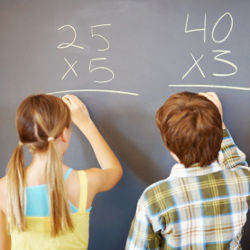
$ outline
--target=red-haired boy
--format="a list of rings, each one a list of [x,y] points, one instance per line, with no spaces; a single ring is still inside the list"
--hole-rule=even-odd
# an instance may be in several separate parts
[[[189,92],[182,92],[171,96],[156,113],[156,122],[165,145],[173,157],[178,163],[174,165],[168,178],[153,184],[144,191],[138,202],[135,218],[132,223],[126,245],[126,250],[137,249],[239,249],[242,230],[245,223],[250,197],[249,185],[250,171],[244,155],[235,144],[222,120],[222,107],[216,93],[203,93],[197,94]]]

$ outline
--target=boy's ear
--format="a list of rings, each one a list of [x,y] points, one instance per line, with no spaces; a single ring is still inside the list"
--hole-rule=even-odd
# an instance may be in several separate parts
[[[177,154],[174,154],[174,153],[170,151],[170,153],[173,159],[177,161],[179,164],[180,162],[179,158],[175,155]]]

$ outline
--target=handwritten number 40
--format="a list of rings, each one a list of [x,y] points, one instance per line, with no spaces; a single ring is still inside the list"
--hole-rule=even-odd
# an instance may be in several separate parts
[[[56,47],[59,49],[65,49],[71,47],[77,48],[80,49],[84,49],[84,47],[76,44],[77,35],[76,30],[72,25],[64,25],[57,29],[59,30],[66,29],[66,28],[71,30],[73,35],[73,38],[71,42],[65,42],[61,43]],[[100,70],[107,71],[111,73],[111,77],[107,80],[96,80],[93,82],[100,83],[107,83],[113,80],[114,78],[114,73],[110,68],[101,66],[97,67],[92,66],[93,62],[97,61],[101,61],[108,60],[105,58],[91,58],[89,64],[89,72],[91,73],[97,70]],[[102,52],[109,50],[110,46],[108,39],[102,35],[97,32],[96,29],[103,27],[111,26],[111,24],[99,24],[101,25],[97,25],[91,26],[91,37],[93,38],[97,37],[101,38],[105,43],[105,46],[102,48],[96,50]],[[68,66],[68,69],[62,77],[61,80],[64,80],[67,75],[71,70],[77,78],[78,76],[74,68],[73,68],[77,62],[76,60],[73,64],[70,64],[66,58],[64,58],[64,59]]]
[[[213,27],[211,36],[214,43],[220,44],[226,41],[228,38],[232,30],[233,26],[233,19],[232,15],[228,12],[225,12],[215,23]],[[238,69],[236,65],[230,61],[222,58],[220,57],[227,54],[229,54],[232,52],[229,50],[225,50],[219,49],[221,50],[212,50],[213,53],[217,53],[218,54],[214,56],[214,60],[224,63],[232,67],[233,71],[230,73],[214,73],[211,75],[219,77],[224,77],[231,76],[237,73]],[[230,21],[230,27],[227,33],[222,39],[218,40],[215,37],[215,32],[216,28],[223,18],[228,17]],[[205,12],[203,27],[194,29],[188,29],[189,15],[188,13],[186,17],[185,29],[185,33],[199,32],[203,32],[203,42],[206,43],[207,18],[206,14]],[[205,75],[201,68],[199,64],[199,62],[203,57],[205,55],[201,55],[197,60],[192,53],[190,53],[191,56],[194,62],[194,63],[186,72],[182,77],[182,80],[188,75],[196,65],[203,78],[205,78]]]

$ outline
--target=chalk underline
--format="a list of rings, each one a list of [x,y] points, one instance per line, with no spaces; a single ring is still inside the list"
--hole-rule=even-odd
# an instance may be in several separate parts
[[[139,96],[139,94],[137,93],[122,91],[114,90],[98,89],[76,89],[72,90],[67,90],[57,91],[48,93],[46,93],[51,95],[65,93],[82,92],[102,92],[106,93],[119,94],[135,96]]]
[[[237,87],[233,86],[219,85],[215,85],[199,84],[171,84],[167,86],[172,87],[192,87],[209,88],[214,88],[227,89],[242,90],[246,91],[250,91],[250,86],[249,88],[245,87]]]

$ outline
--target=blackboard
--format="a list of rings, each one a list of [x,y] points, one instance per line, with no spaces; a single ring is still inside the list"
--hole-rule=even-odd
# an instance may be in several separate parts
[[[18,140],[14,122],[16,109],[23,98],[32,93],[53,93],[60,97],[65,93],[74,93],[86,103],[96,124],[121,161],[124,169],[123,179],[116,188],[109,192],[98,195],[93,205],[94,209],[91,214],[90,237],[89,249],[116,250],[124,248],[126,239],[138,198],[146,186],[160,179],[167,178],[174,162],[164,147],[154,121],[155,112],[167,97],[176,92],[187,90],[196,92],[203,91],[216,91],[222,99],[224,110],[224,119],[236,142],[249,157],[250,153],[249,79],[250,65],[249,39],[250,5],[249,0],[198,0],[157,0],[153,1],[147,0],[56,0],[52,1],[16,0],[0,0],[0,107],[1,111],[0,158],[0,176],[4,175],[7,162]],[[82,169],[97,165],[96,160],[90,146],[78,130],[74,128],[70,147],[65,158],[65,163],[76,169]],[[250,245],[249,239],[243,239],[244,248]]]

